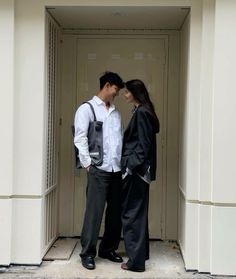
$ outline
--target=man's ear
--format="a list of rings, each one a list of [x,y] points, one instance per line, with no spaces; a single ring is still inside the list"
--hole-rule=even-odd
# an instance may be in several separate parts
[[[110,84],[109,82],[106,82],[104,86],[104,88],[108,89],[111,85]]]

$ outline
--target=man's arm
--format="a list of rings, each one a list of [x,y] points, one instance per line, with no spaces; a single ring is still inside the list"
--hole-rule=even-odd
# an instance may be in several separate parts
[[[74,143],[77,148],[78,148],[79,152],[79,158],[81,163],[84,168],[88,168],[91,164],[91,159],[89,154],[88,139],[87,137],[89,125],[91,117],[91,114],[90,109],[87,104],[82,104],[78,109],[75,115],[74,123],[75,129]]]

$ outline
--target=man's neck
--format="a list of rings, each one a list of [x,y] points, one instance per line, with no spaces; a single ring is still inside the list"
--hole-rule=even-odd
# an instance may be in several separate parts
[[[106,103],[107,102],[106,97],[103,91],[99,91],[97,94],[97,98],[98,96],[102,101]]]
[[[97,95],[97,97],[98,97],[104,102],[107,109],[109,109],[111,105],[111,103],[106,99],[105,94],[101,91],[99,91]]]
[[[107,109],[109,110],[110,106],[111,106],[110,102],[106,102],[105,104]]]

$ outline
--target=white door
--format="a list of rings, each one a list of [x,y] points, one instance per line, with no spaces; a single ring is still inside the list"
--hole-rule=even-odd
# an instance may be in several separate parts
[[[164,37],[154,38],[128,37],[101,38],[81,38],[77,40],[77,64],[76,68],[77,92],[77,107],[84,101],[88,100],[98,92],[99,88],[99,77],[107,70],[119,73],[124,81],[137,78],[143,80],[147,87],[159,118],[161,127],[161,131],[157,138],[158,147],[157,148],[158,159],[157,180],[151,183],[150,192],[149,221],[150,238],[162,238],[162,228],[165,224],[162,222],[163,218],[163,198],[163,174],[165,171],[163,161],[162,140],[164,139],[165,129],[164,125],[165,121],[164,116],[165,108],[164,99],[164,94],[166,91],[166,67],[165,63],[166,55],[165,51],[167,42]],[[86,179],[86,172],[83,170],[79,170],[75,177],[74,206],[74,235],[80,235],[83,220],[83,216],[85,205]],[[126,103],[121,91],[119,97],[116,97],[115,104],[121,113],[125,128],[130,118],[132,107]]]

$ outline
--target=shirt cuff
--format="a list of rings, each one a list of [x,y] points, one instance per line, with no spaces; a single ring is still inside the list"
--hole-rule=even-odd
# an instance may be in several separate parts
[[[126,171],[128,174],[132,175],[132,172],[127,166]]]
[[[90,166],[91,164],[91,158],[90,158],[87,160],[82,162],[81,160],[81,163],[84,169],[85,168],[86,168]]]
[[[128,175],[132,175],[132,171],[129,169],[128,168],[127,166],[126,171],[123,175],[122,173],[122,179],[123,179]]]

